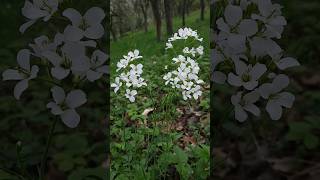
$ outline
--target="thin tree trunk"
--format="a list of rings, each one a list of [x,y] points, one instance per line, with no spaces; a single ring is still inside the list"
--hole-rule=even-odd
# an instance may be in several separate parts
[[[204,20],[204,16],[205,6],[205,0],[200,0],[200,6],[201,10],[200,19],[203,20]]]
[[[172,8],[171,10],[172,1],[170,0],[164,0],[164,6],[166,19],[167,35],[170,36],[173,34],[172,16]]]
[[[143,14],[144,20],[143,25],[144,23],[144,31],[147,32],[148,32],[148,13],[149,1],[147,0],[142,1],[140,3],[140,7]]]
[[[182,11],[182,25],[184,28],[186,23],[185,22],[186,6],[186,0],[183,0]]]
[[[161,41],[161,21],[160,6],[160,1],[158,0],[150,0],[151,4],[154,17],[156,26],[157,36],[157,40],[160,41]]]

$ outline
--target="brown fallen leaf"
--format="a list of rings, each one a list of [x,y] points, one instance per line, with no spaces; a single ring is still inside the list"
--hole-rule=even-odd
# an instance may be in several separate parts
[[[154,108],[148,108],[144,110],[142,114],[142,115],[147,116],[148,116],[148,114],[154,111]]]
[[[182,139],[182,141],[186,144],[190,144],[195,145],[196,143],[195,139],[191,136],[184,136]]]

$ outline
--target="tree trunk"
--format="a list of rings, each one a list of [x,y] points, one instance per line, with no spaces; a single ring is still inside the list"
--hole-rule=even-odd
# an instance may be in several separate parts
[[[204,16],[205,6],[205,0],[200,0],[200,6],[201,10],[200,19],[203,20],[204,20]]]
[[[186,0],[183,0],[182,4],[183,2],[182,7],[182,25],[184,28],[186,23],[185,22],[186,6]]]
[[[170,0],[164,0],[164,6],[166,19],[167,35],[170,36],[173,34],[172,16],[172,8],[171,10],[172,1]]]
[[[160,41],[161,41],[161,21],[160,6],[160,1],[158,0],[150,0],[151,4],[154,17],[156,26],[157,36],[157,40]]]
[[[148,0],[144,0],[140,2],[140,6],[143,16],[144,20],[143,25],[144,23],[144,31],[147,32],[148,32],[148,12],[149,2]]]

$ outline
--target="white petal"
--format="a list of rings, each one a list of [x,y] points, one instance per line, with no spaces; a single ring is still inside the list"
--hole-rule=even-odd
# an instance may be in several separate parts
[[[270,94],[271,96],[272,90],[272,86],[274,86],[270,83],[264,83],[266,84],[262,84],[258,89],[259,94],[264,98],[266,99],[269,98]]]
[[[285,58],[282,59],[278,62],[276,64],[279,69],[284,70],[288,68],[296,66],[300,66],[300,64],[296,59],[289,57]]]
[[[30,71],[31,74],[29,78],[29,80],[32,79],[36,78],[39,71],[39,67],[37,65],[33,65],[31,68],[31,73]]]
[[[67,8],[69,9],[64,10],[63,15],[64,16],[68,18],[72,23],[73,26],[79,26],[82,19],[82,15],[76,10],[72,8]]]
[[[230,29],[228,25],[224,22],[223,18],[219,18],[216,22],[218,29],[227,33],[231,32],[230,31]]]
[[[107,54],[106,54],[100,50],[95,50],[97,51],[94,51],[92,55],[91,62],[95,62],[96,67],[97,66],[100,66],[104,64],[106,61],[108,57]]]
[[[86,102],[87,101],[86,94],[81,90],[74,90],[69,93],[68,94],[66,98],[66,103],[68,106],[69,107],[73,109],[80,106]]]
[[[279,120],[281,118],[282,114],[282,108],[279,104],[279,103],[273,100],[269,100],[266,106],[266,110],[269,114],[272,120]]]
[[[20,10],[23,10],[21,11],[24,16],[30,19],[37,19],[45,16],[48,15],[48,12],[45,11],[40,9],[35,6],[29,1],[25,1],[24,7]]]
[[[23,33],[31,26],[37,21],[35,20],[31,20],[21,25],[19,29],[20,32]]]
[[[237,60],[235,61],[234,61],[236,73],[241,76],[242,76],[242,75],[246,70],[247,72],[247,68],[248,69],[246,64],[242,61],[241,60]]]
[[[257,65],[256,63],[250,72],[250,75],[253,80],[258,80],[267,70],[266,66],[263,64],[257,63]]]
[[[103,74],[102,73],[91,70],[89,70],[88,72],[87,70],[86,76],[89,81],[94,82],[96,80],[100,79]]]
[[[244,100],[246,104],[250,104],[254,103],[258,101],[260,97],[260,93],[259,95],[258,91],[252,91],[243,96],[243,100]]]
[[[96,69],[97,72],[100,72],[105,74],[109,74],[109,66],[105,65],[106,66],[102,66]]]
[[[242,85],[246,88],[245,89],[249,90],[253,90],[254,88],[258,86],[258,81],[250,80],[252,81],[246,82]]]
[[[260,116],[260,110],[256,105],[252,104],[249,104],[243,107],[245,110],[250,112],[256,116]]]
[[[53,86],[55,87],[51,88],[52,95],[54,100],[57,104],[61,104],[65,99],[65,92],[62,88],[58,86]]]
[[[21,95],[23,92],[24,91],[28,88],[28,80],[26,79],[24,80],[23,80],[17,83],[14,89],[14,97],[19,100]]]
[[[275,17],[269,21],[269,24],[272,25],[279,26],[283,26],[287,25],[287,21],[286,21],[285,17],[281,16],[277,16]]]
[[[24,75],[17,70],[9,69],[5,70],[2,74],[4,82],[6,80],[21,80],[25,78]]]
[[[242,95],[242,92],[238,92],[237,94],[231,96],[231,101],[234,106],[240,103]]]
[[[61,80],[65,78],[69,75],[70,71],[69,69],[65,69],[59,66],[55,67],[54,66],[51,70],[51,72],[52,76],[59,80]]]
[[[288,86],[290,81],[288,77],[289,76],[287,76],[283,74],[279,74],[279,75],[275,77],[272,83],[273,87],[273,93],[277,93],[280,92],[280,91]]]
[[[47,108],[51,109],[51,113],[54,115],[59,115],[63,113],[62,109],[55,103],[53,102],[51,102],[47,104]]]
[[[235,117],[239,122],[243,122],[247,119],[248,115],[247,114],[244,110],[240,105],[236,105],[238,106],[235,106]]]
[[[247,36],[251,36],[257,33],[258,31],[258,26],[256,22],[256,21],[250,19],[246,19],[242,21],[241,22],[239,26],[239,33]]]
[[[84,33],[85,36],[91,39],[97,39],[101,38],[104,34],[105,32],[103,26],[101,24],[98,24],[94,25],[86,29]]]
[[[239,22],[242,17],[242,10],[239,6],[229,5],[225,8],[225,10],[224,15],[228,24],[232,26],[234,26]]]
[[[91,8],[85,13],[84,18],[90,26],[91,25],[100,24],[103,19],[104,19],[105,15],[104,11],[101,8],[97,7],[93,7]]]
[[[46,51],[42,53],[42,57],[43,56],[49,60],[47,61],[49,61],[55,66],[59,66],[61,61],[62,61],[62,59],[56,52],[50,51]]]
[[[246,44],[246,37],[243,35],[235,34],[233,34],[229,36],[227,41],[229,46],[234,49],[231,49],[236,53],[244,52],[246,49],[245,42]]]
[[[66,110],[62,115],[61,113],[61,118],[64,124],[70,128],[74,128],[77,127],[80,121],[80,117],[78,113],[73,109],[68,109],[70,110]]]
[[[234,73],[229,73],[228,76],[228,83],[232,85],[237,87],[242,86],[243,82],[242,84],[242,81],[240,77],[233,74]]]
[[[71,41],[80,41],[82,38],[84,34],[83,30],[80,29],[80,28],[73,26],[68,25],[65,29],[64,31],[64,35],[66,39],[66,40]]]
[[[271,0],[258,0],[258,7],[260,12],[264,17],[268,17],[272,12],[272,5]]]
[[[279,104],[285,107],[290,108],[291,108],[295,99],[295,96],[292,94],[288,92],[281,92],[283,93],[279,93],[277,96],[277,100]]]
[[[29,73],[30,69],[30,51],[27,49],[23,49],[19,51],[17,55],[17,61],[20,67],[28,71]]]

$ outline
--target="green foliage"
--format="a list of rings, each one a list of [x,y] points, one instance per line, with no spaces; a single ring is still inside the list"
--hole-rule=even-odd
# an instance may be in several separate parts
[[[174,127],[178,122],[183,121],[182,115],[177,109],[189,111],[191,106],[202,112],[208,113],[209,109],[209,105],[208,92],[205,91],[201,98],[198,102],[194,101],[189,103],[182,101],[182,97],[181,93],[177,91],[173,91],[171,87],[165,86],[162,77],[168,71],[164,69],[165,65],[169,65],[168,69],[170,69],[172,54],[165,52],[165,37],[162,42],[156,42],[156,36],[155,29],[150,26],[148,34],[140,31],[133,32],[115,42],[111,42],[111,75],[116,74],[115,69],[117,61],[129,50],[138,49],[143,57],[141,62],[144,66],[144,74],[148,84],[148,87],[139,90],[136,102],[132,104],[126,99],[119,94],[111,93],[111,124],[110,133],[112,141],[110,145],[111,149],[111,179],[119,180],[136,179],[169,179],[175,176],[185,180],[192,179],[206,179],[209,174],[209,148],[208,144],[209,132],[209,125],[202,122],[190,123],[185,123],[184,128],[188,128],[188,133],[192,133],[193,137],[197,143],[193,145],[185,142],[185,147],[178,146],[187,133],[178,130]],[[200,78],[208,82],[209,72],[209,57],[208,46],[209,28],[208,30],[209,21],[208,17],[204,22],[199,20],[200,14],[199,10],[191,13],[187,18],[187,26],[197,30],[200,36],[204,38],[205,54],[203,58],[199,60],[200,66],[202,70]],[[175,18],[173,24],[176,31],[180,26],[181,22],[181,18]],[[154,109],[146,115],[141,114],[149,108]],[[206,136],[204,142],[200,142],[203,134]],[[165,26],[162,31],[165,32]]]
[[[304,145],[309,149],[314,149],[318,147],[319,143],[319,138],[315,133],[315,132],[320,130],[320,118],[311,116],[312,117],[306,117],[305,120],[307,121],[299,122],[293,122],[289,124],[289,131],[287,134],[286,138],[290,141],[303,142]]]

